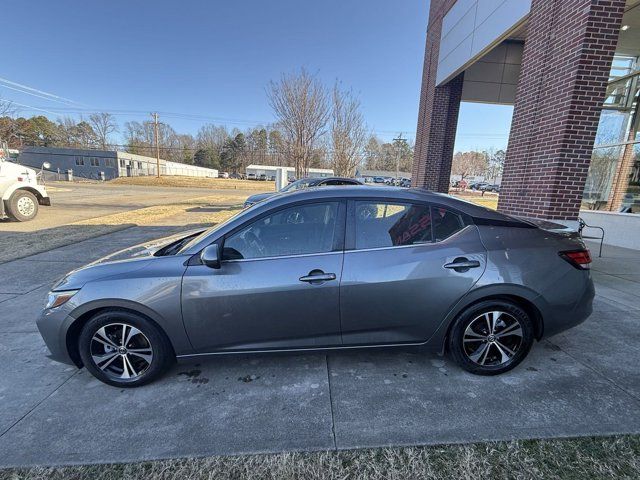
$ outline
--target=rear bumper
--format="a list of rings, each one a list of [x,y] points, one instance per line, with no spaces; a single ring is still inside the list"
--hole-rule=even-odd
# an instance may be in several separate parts
[[[551,306],[547,306],[547,312],[543,313],[544,330],[543,337],[548,337],[557,334],[574,327],[582,323],[592,314],[593,308],[593,300],[595,296],[595,287],[590,276],[579,298],[572,304],[568,306],[561,305]]]

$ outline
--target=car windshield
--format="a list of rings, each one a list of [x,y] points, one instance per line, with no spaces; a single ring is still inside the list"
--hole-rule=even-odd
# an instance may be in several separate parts
[[[311,185],[312,179],[301,179],[291,183],[282,189],[281,192],[289,192],[301,189],[307,188]]]

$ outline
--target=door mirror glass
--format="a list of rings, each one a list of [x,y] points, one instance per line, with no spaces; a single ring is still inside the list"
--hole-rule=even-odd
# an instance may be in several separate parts
[[[221,266],[221,264],[219,252],[219,248],[217,244],[213,244],[204,248],[200,254],[200,258],[203,264],[210,268],[219,269]]]

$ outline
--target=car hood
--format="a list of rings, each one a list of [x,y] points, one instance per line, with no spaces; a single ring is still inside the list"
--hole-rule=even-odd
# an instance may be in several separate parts
[[[180,239],[202,232],[202,229],[178,233],[174,235],[153,240],[120,250],[99,259],[78,269],[72,271],[54,285],[52,290],[73,290],[81,288],[88,282],[115,276],[144,268],[153,260],[159,258],[153,255],[160,249]]]
[[[277,193],[275,192],[267,192],[269,193],[265,193],[255,194],[247,198],[245,202],[256,203],[271,197],[275,195]]]

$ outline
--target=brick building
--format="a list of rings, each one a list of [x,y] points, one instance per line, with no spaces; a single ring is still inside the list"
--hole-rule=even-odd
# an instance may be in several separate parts
[[[513,105],[514,109],[498,208],[506,213],[571,222],[577,218],[581,209],[640,213],[640,187],[637,181],[640,162],[638,99],[640,68],[640,0],[431,0],[425,54],[412,184],[444,192],[448,190],[460,101]]]

